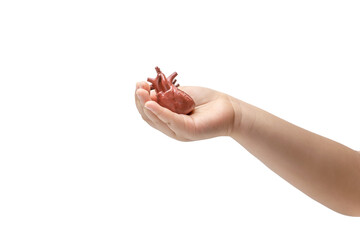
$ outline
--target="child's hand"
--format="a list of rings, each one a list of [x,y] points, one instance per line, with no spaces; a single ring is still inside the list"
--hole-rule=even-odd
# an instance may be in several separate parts
[[[341,144],[298,127],[265,111],[227,95],[210,89],[199,87],[182,87],[181,89],[191,96],[195,102],[195,110],[189,115],[177,114],[157,104],[154,91],[150,91],[150,87],[145,81],[136,84],[136,105],[144,120],[152,126],[169,136],[178,140],[185,141],[197,140],[220,136],[230,136],[277,174],[314,199],[334,210],[347,215],[360,216],[360,157],[359,153]]]
[[[139,82],[136,86],[136,92],[135,96],[136,104],[139,112],[147,123],[165,134],[180,141],[188,141],[204,139],[219,136],[227,136],[231,134],[234,124],[235,114],[231,96],[206,88],[198,87],[180,87],[180,89],[184,91],[192,97],[195,102],[195,110],[189,115],[178,114],[160,106],[156,101],[156,97],[153,91],[150,92],[150,86],[145,82]]]

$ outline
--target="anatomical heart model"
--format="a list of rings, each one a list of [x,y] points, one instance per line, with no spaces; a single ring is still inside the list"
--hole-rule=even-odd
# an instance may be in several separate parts
[[[158,104],[176,113],[181,114],[188,114],[192,112],[195,106],[193,99],[186,93],[178,88],[179,84],[175,85],[176,81],[175,78],[177,75],[176,71],[168,77],[165,76],[157,66],[156,68],[157,76],[154,78],[150,78],[146,79],[151,83],[151,89],[155,89],[157,100],[156,100]]]

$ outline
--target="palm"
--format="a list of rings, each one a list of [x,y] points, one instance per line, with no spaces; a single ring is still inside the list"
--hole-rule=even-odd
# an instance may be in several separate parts
[[[195,102],[195,110],[189,115],[177,114],[163,107],[156,103],[155,91],[150,91],[150,86],[145,82],[139,82],[137,86],[136,94],[135,98],[137,107],[139,112],[147,123],[167,135],[173,138],[184,141],[204,139],[229,134],[233,125],[234,117],[234,110],[229,96],[225,94],[207,88],[199,87],[181,87],[180,89],[184,91],[192,97]]]
[[[181,89],[190,95],[195,101],[196,105],[195,109],[192,114],[183,118],[184,123],[184,129],[189,140],[203,139],[218,136],[224,135],[228,135],[230,130],[233,123],[234,115],[234,111],[230,100],[228,95],[207,88],[199,87],[182,87]]]

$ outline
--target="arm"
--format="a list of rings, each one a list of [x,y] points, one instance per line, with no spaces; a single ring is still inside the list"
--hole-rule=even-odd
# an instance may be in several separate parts
[[[231,136],[234,139],[272,170],[300,190],[317,201],[338,212],[347,215],[353,215],[360,216],[360,153],[353,150],[336,142],[300,128],[269,113],[234,98],[234,108],[237,116]]]
[[[145,83],[137,83],[136,105],[144,120],[152,126],[170,137],[183,141],[189,141],[209,138],[219,136],[230,136],[277,174],[309,196],[328,207],[342,214],[360,216],[360,154],[353,150],[333,141],[310,132],[296,126],[260,109],[225,94],[210,89],[197,87],[182,87],[194,100],[196,105],[195,111],[190,115],[182,115],[176,114],[156,103],[156,98],[150,91],[149,86]]]

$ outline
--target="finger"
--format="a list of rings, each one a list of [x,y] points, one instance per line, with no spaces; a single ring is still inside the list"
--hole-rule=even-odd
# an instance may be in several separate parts
[[[148,122],[151,126],[161,131],[167,135],[171,137],[175,137],[173,136],[175,135],[173,131],[167,127],[167,125],[160,120],[152,112],[145,108],[144,109],[144,104],[148,101],[150,101],[150,97],[148,93],[149,92],[144,91],[144,89],[138,89],[136,93],[138,97],[138,106],[140,109],[141,115],[145,118],[144,120]]]
[[[145,102],[146,98],[147,100],[146,93],[144,96],[143,93],[138,93],[137,91],[140,89],[142,89],[148,92],[150,92],[150,86],[145,82],[138,82],[136,83],[135,98],[135,102],[138,110],[140,114],[143,113],[143,106]],[[141,104],[140,99],[142,99],[143,100],[143,104]]]
[[[168,136],[176,139],[182,141],[189,141],[189,140],[183,137],[176,134],[168,125],[168,124],[161,120],[151,111],[145,108],[144,105],[149,101],[156,101],[157,99],[155,91],[150,91],[150,86],[145,82],[138,82],[136,85],[136,95],[135,93],[136,105],[137,107],[139,112],[144,120],[151,126],[156,129],[162,132]],[[176,115],[178,114],[173,113]],[[169,111],[172,113],[170,110]]]
[[[150,91],[150,96],[151,100],[157,102],[157,98],[156,93],[155,91]]]
[[[136,85],[136,90],[139,89],[143,89],[147,91],[148,92],[150,92],[150,86],[147,82],[143,81],[141,82],[137,82]]]
[[[145,108],[146,108],[150,111],[155,114],[158,119],[165,123],[176,135],[184,138],[189,139],[187,136],[189,135],[189,129],[186,129],[186,126],[191,126],[191,124],[189,124],[190,117],[186,115],[180,114],[175,113],[166,108],[162,107],[156,102],[152,101],[149,101],[145,103]]]
[[[135,97],[136,106],[139,112],[143,119],[144,120],[149,123],[150,121],[147,116],[144,112],[144,105],[146,101],[150,100],[150,98],[148,92],[146,90],[139,88],[141,89],[136,90]]]
[[[173,138],[176,138],[176,134],[163,122],[156,117],[152,112],[145,108],[144,109],[144,104],[148,101],[150,101],[150,97],[148,93],[148,92],[143,89],[139,89],[135,92],[138,97],[138,108],[140,113],[145,121],[151,126],[156,129]]]
[[[144,111],[144,112],[148,118],[153,124],[153,127],[160,131],[166,135],[173,138],[178,139],[178,137],[173,130],[170,129],[167,124],[166,124],[157,117],[154,113],[149,110],[145,108]]]

